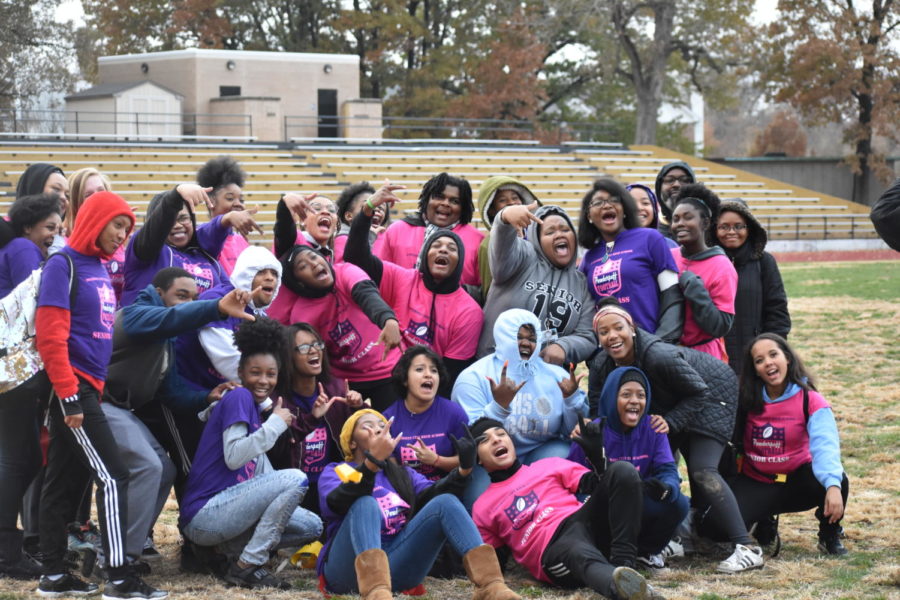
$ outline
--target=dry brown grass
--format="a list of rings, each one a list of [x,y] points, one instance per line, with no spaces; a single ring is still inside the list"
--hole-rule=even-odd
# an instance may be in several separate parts
[[[850,556],[842,559],[820,557],[815,549],[817,525],[811,512],[783,516],[780,529],[784,544],[780,557],[768,561],[762,570],[734,576],[715,574],[715,557],[695,558],[673,563],[671,568],[653,577],[653,583],[671,599],[746,599],[750,600],[791,599],[900,599],[900,463],[897,456],[900,445],[900,313],[896,292],[886,300],[862,300],[849,296],[813,297],[791,296],[790,307],[795,323],[792,341],[818,377],[819,388],[834,407],[841,433],[844,465],[851,479],[850,500],[844,524]],[[177,534],[174,502],[170,502],[156,530],[156,539],[164,557],[147,580],[177,596],[209,600],[320,598],[312,572],[288,569],[296,588],[289,592],[248,592],[226,587],[211,577],[180,574],[177,568]],[[520,569],[512,570],[509,581],[526,597],[554,600],[585,600],[598,597],[587,590],[567,592],[537,585]],[[446,581],[427,579],[428,600],[461,600],[471,598],[471,586],[464,580]],[[34,585],[0,580],[0,598],[23,598],[33,593]],[[895,263],[883,263],[895,282],[900,281],[900,270]],[[819,282],[832,282],[827,266],[815,274]],[[794,270],[810,269],[810,264],[784,265],[787,277]]]

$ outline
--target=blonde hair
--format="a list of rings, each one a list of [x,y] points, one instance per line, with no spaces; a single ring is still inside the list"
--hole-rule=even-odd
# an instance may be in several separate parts
[[[71,231],[73,227],[77,213],[85,199],[84,192],[87,180],[93,176],[98,176],[102,181],[106,191],[112,191],[111,184],[108,178],[98,170],[92,167],[87,167],[77,170],[69,175],[68,180],[70,191],[70,205],[64,220],[64,226],[66,230]]]

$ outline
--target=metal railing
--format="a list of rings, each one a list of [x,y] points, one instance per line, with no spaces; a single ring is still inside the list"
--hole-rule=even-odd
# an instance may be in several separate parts
[[[835,239],[870,239],[878,237],[869,215],[849,213],[841,215],[757,215],[761,220],[765,220],[766,228],[770,239],[789,240],[818,239],[822,240]]]
[[[252,116],[243,114],[130,112],[36,109],[0,109],[0,131],[7,137],[29,137],[48,136],[66,138],[152,139],[169,140],[198,139],[222,139],[245,140],[254,139]]]

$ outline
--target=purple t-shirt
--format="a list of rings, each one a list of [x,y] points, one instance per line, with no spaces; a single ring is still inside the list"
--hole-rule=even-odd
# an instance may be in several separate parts
[[[223,432],[236,423],[246,423],[249,435],[261,428],[261,422],[258,407],[250,391],[242,387],[238,387],[224,395],[222,399],[213,409],[200,439],[187,482],[181,507],[180,526],[185,527],[210,499],[223,490],[254,477],[257,465],[253,459],[235,470],[229,469],[225,462],[224,455]]]
[[[43,271],[38,298],[38,306],[52,306],[70,311],[70,333],[68,341],[69,360],[72,367],[102,381],[106,379],[107,369],[112,351],[112,337],[117,302],[107,271],[99,258],[82,254],[66,245],[60,252],[68,254],[72,259],[78,279],[74,305],[70,306],[69,282],[70,278],[68,261],[61,258],[48,260]]]
[[[381,528],[382,546],[400,532],[407,523],[409,516],[409,505],[397,493],[382,470],[375,474],[375,480],[372,495],[377,501],[382,513]],[[327,496],[342,483],[335,470],[340,463],[332,463],[326,466],[320,477],[318,487],[321,515],[326,524],[327,541],[319,556],[317,570],[319,574],[323,573],[329,546],[346,516],[334,513],[328,505]],[[412,469],[407,467],[406,470],[412,481],[415,496],[433,483]],[[354,469],[358,466],[354,463],[348,462]]]
[[[667,435],[653,431],[649,418],[645,415],[634,429],[627,433],[621,433],[606,424],[604,428],[604,446],[609,462],[624,460],[634,465],[643,479],[651,477],[656,466],[667,463],[674,463],[673,457]],[[573,442],[567,459],[590,468],[583,449],[577,444]]]
[[[230,230],[220,225],[221,216],[217,216],[210,221],[197,227],[195,235],[200,248],[192,247],[179,250],[165,243],[155,260],[144,262],[134,254],[134,240],[138,235],[132,236],[126,251],[125,268],[125,285],[121,300],[121,306],[127,306],[133,303],[139,293],[150,283],[157,272],[163,268],[172,266],[183,268],[194,276],[198,286],[198,292],[202,293],[221,283],[227,276],[217,261],[209,258],[220,254]]]
[[[606,243],[601,243],[587,252],[579,268],[586,276],[589,292],[596,302],[607,296],[615,296],[623,307],[630,313],[638,326],[652,333],[656,332],[659,309],[659,289],[657,281],[658,274],[666,270],[678,272],[677,266],[664,237],[656,230],[645,228],[624,229],[616,238],[612,251],[607,255]]]
[[[429,465],[421,463],[410,446],[419,439],[439,456],[456,456],[456,450],[447,434],[452,434],[458,439],[465,434],[464,425],[469,421],[464,408],[445,398],[438,396],[427,410],[416,415],[408,410],[401,398],[382,413],[387,418],[395,417],[390,431],[394,435],[403,434],[393,454],[400,463],[417,471],[433,482],[444,476],[446,472]]]
[[[324,418],[319,420],[318,425],[303,439],[303,457],[302,464],[298,467],[306,474],[311,484],[317,482],[323,470],[329,462],[329,447],[335,443],[330,437],[328,425]],[[303,413],[311,413],[314,404],[318,394],[311,396],[303,396],[293,392],[290,402],[299,408]]]
[[[200,329],[194,329],[178,335],[176,343],[176,359],[179,373],[185,381],[193,388],[199,390],[210,390],[227,380],[217,371],[201,343],[199,337]],[[198,300],[218,300],[234,289],[230,282],[225,282],[199,295]],[[242,320],[232,316],[225,319],[208,323],[202,328],[222,328],[234,331]],[[244,312],[252,313],[249,308]]]
[[[44,259],[37,245],[25,237],[18,237],[13,239],[0,250],[0,298],[7,296],[16,286],[29,277],[33,270],[38,269]]]

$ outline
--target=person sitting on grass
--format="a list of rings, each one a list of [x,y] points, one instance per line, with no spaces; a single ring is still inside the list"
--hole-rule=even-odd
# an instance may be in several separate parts
[[[619,367],[612,371],[606,380],[600,396],[600,417],[594,421],[603,424],[606,455],[611,462],[628,461],[637,468],[643,483],[643,507],[638,545],[638,563],[649,568],[664,568],[665,560],[661,553],[679,525],[689,512],[689,499],[680,492],[680,479],[666,434],[668,430],[666,426],[654,431],[654,425],[660,426],[664,421],[658,417],[650,415],[650,384],[645,374],[636,367]],[[569,459],[585,466],[591,466],[584,452],[577,443],[572,443]]]
[[[293,417],[279,398],[274,405],[270,397],[276,391],[286,338],[280,324],[270,319],[262,318],[241,325],[235,332],[235,343],[242,352],[238,372],[242,385],[229,391],[212,410],[202,435],[187,483],[179,523],[186,537],[199,546],[218,546],[231,556],[236,555],[225,576],[226,582],[241,587],[290,589],[291,585],[266,570],[264,566],[273,550],[284,547],[299,548],[321,535],[322,523],[318,516],[298,506],[308,487],[306,475],[298,469],[274,470],[265,454],[289,426]]]
[[[340,438],[345,461],[327,466],[319,481],[320,505],[327,524],[327,543],[319,554],[318,569],[322,590],[342,594],[358,592],[363,600],[391,600],[393,591],[417,588],[431,568],[444,544],[448,542],[461,557],[467,574],[476,587],[472,600],[521,600],[520,596],[506,586],[494,549],[484,544],[472,520],[458,498],[475,463],[475,443],[471,436],[452,437],[460,465],[437,482],[432,482],[408,467],[401,466],[390,458],[403,435],[391,436],[391,423],[381,414],[371,409],[361,409],[345,422]]]
[[[547,458],[525,466],[519,462],[512,439],[501,422],[485,417],[474,422],[470,430],[477,443],[478,460],[491,477],[491,483],[473,506],[473,518],[485,542],[496,549],[508,548],[517,562],[523,566],[538,580],[565,588],[588,587],[608,598],[635,600],[662,598],[634,568],[641,520],[642,490],[640,475],[632,464],[626,461],[613,462],[607,469],[602,426],[584,421],[574,440],[584,447],[585,453],[594,467],[593,471],[563,458]],[[590,494],[589,500],[583,504],[575,494]]]

